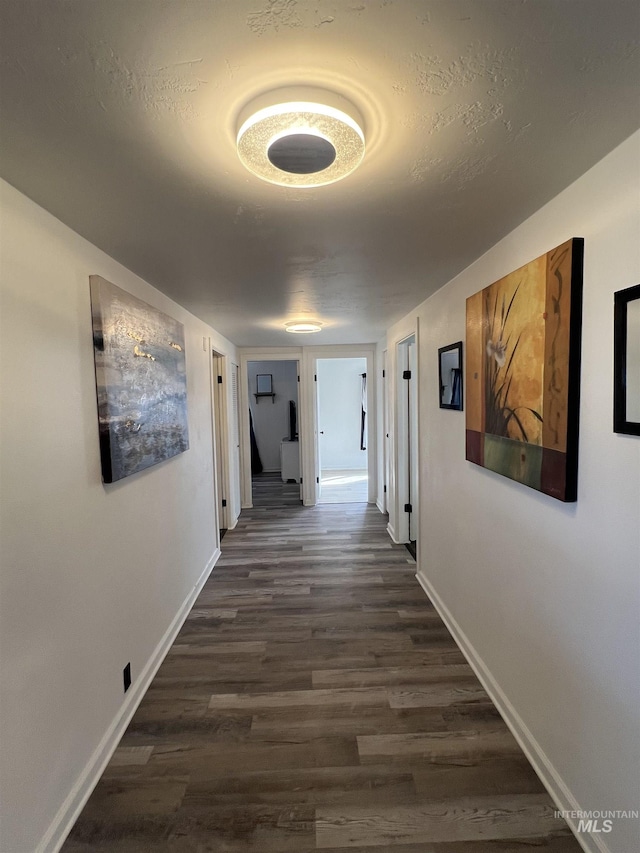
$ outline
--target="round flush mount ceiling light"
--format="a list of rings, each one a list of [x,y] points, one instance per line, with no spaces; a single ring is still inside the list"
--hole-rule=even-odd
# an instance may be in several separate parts
[[[320,186],[338,181],[350,174],[360,163],[364,155],[365,145],[362,119],[355,107],[343,97],[325,90],[306,87],[277,89],[252,101],[241,113],[237,138],[238,155],[246,168],[263,180],[282,186],[305,188]]]
[[[304,334],[318,332],[322,330],[322,324],[314,321],[293,321],[285,324],[285,328],[287,332]]]

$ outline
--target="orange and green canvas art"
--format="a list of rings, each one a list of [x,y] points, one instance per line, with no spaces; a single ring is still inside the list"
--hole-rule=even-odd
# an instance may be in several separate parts
[[[582,238],[573,238],[485,288],[467,299],[466,328],[466,459],[565,502],[577,499],[577,478],[583,243]]]

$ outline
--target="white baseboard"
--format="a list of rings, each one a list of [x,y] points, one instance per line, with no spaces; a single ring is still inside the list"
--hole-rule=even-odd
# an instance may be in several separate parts
[[[417,571],[416,578],[431,601],[457,644],[520,746],[559,810],[565,812],[579,812],[583,811],[575,798],[541,747],[491,673],[489,669],[447,607],[426,577]],[[566,820],[580,845],[586,853],[612,853],[601,837],[591,833],[578,832],[576,820],[567,817]]]
[[[132,685],[132,689],[128,692],[120,710],[104,735],[83,771],[59,810],[48,830],[36,849],[36,853],[57,853],[62,846],[94,788],[98,782],[149,686],[210,574],[221,554],[220,549],[216,548],[194,587],[188,595],[149,659],[140,675]]]
[[[395,544],[402,544],[396,534],[395,530],[391,524],[392,523],[387,523],[387,532],[390,537]]]

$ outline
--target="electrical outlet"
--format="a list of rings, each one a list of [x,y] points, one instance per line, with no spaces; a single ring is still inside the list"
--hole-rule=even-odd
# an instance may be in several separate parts
[[[123,676],[124,692],[126,693],[129,688],[131,684],[131,665],[129,661],[124,668],[123,672]]]

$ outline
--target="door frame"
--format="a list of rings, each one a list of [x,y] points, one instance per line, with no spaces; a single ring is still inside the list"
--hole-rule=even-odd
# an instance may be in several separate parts
[[[411,416],[409,400],[415,379],[412,375],[410,380],[403,379],[403,374],[409,364],[409,355],[408,348],[410,344],[415,344],[415,336],[411,335],[396,343],[396,393],[395,397],[397,417],[396,452],[397,473],[396,477],[397,493],[397,515],[396,532],[397,540],[401,543],[409,543],[409,514],[404,509],[404,505],[409,502],[411,476],[410,475],[411,458],[409,437]]]
[[[388,337],[386,375],[388,396],[389,414],[388,424],[390,437],[388,443],[389,465],[387,485],[387,507],[389,515],[387,530],[392,540],[398,544],[406,544],[408,540],[408,525],[404,508],[404,498],[408,477],[408,464],[406,442],[403,441],[404,423],[408,424],[408,410],[404,416],[401,410],[403,380],[398,378],[401,374],[398,347],[414,337],[417,370],[415,379],[416,405],[419,405],[419,381],[421,357],[419,326],[418,318],[414,316],[400,326],[392,337]],[[418,476],[418,509],[415,513],[416,528],[419,526],[419,492],[422,487]],[[421,457],[419,436],[416,458],[418,464]],[[421,545],[419,535],[417,541],[417,550],[419,555]]]
[[[216,340],[210,337],[203,339],[203,347],[208,353],[209,359],[212,469],[213,476],[215,525],[217,537],[221,528],[232,529],[236,526],[240,511],[240,492],[239,471],[234,461],[231,396],[232,372],[235,357],[218,346]],[[215,459],[218,451],[222,465]],[[226,499],[226,508],[221,506],[222,499]],[[222,375],[222,384],[218,383],[218,375]]]
[[[241,507],[247,509],[253,507],[252,496],[251,458],[249,404],[248,363],[255,361],[293,361],[298,363],[299,388],[298,401],[298,431],[300,446],[303,503],[307,488],[309,488],[302,463],[306,443],[305,422],[302,400],[304,382],[302,369],[303,349],[298,347],[275,349],[270,348],[242,348],[238,350],[240,362],[239,377],[240,452],[241,480]]]
[[[388,351],[386,347],[381,353],[380,376],[381,400],[380,415],[382,419],[380,437],[382,448],[382,463],[381,478],[379,481],[377,506],[383,514],[388,513],[390,472],[390,416],[389,393],[390,384],[388,375],[389,365]]]
[[[241,455],[240,444],[241,438],[240,415],[240,367],[237,358],[231,359],[228,368],[229,390],[227,394],[227,399],[230,403],[231,419],[231,428],[229,442],[231,453],[231,471],[233,471],[232,488],[234,525],[236,524],[242,510],[241,493]],[[236,380],[235,384],[237,398],[234,402],[233,393],[233,383],[234,373]]]
[[[305,483],[309,485],[308,490],[304,490],[304,504],[309,506],[317,504],[320,473],[318,463],[318,411],[316,385],[317,367],[317,359],[346,358],[365,358],[367,378],[367,461],[368,483],[368,503],[377,503],[377,440],[376,417],[377,384],[375,380],[376,349],[374,344],[332,345],[305,347],[303,354],[303,374],[305,378],[303,398],[301,394],[301,408],[305,407],[306,421],[310,426],[305,448],[302,454],[302,467]]]
[[[228,529],[230,514],[230,484],[229,469],[230,455],[229,450],[228,417],[226,393],[226,374],[227,358],[224,354],[212,349],[212,408],[213,430],[214,468],[218,529]]]

